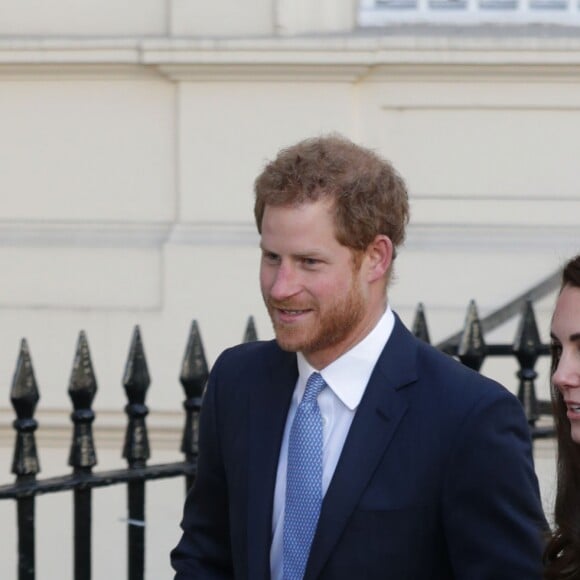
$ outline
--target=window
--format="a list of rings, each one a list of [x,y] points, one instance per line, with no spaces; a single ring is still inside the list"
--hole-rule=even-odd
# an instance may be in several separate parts
[[[580,26],[580,0],[361,0],[359,12],[359,25],[364,26],[380,26],[408,22],[461,24],[468,23],[549,23]]]

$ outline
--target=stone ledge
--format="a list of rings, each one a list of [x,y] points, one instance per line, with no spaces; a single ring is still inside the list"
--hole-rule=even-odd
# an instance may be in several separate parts
[[[266,77],[312,77],[351,80],[364,79],[375,73],[385,74],[384,68],[398,65],[427,67],[427,71],[416,70],[424,74],[437,66],[453,69],[464,66],[490,68],[499,74],[513,74],[560,76],[572,78],[580,65],[580,38],[577,34],[516,36],[494,32],[483,34],[465,32],[458,34],[451,30],[433,34],[416,35],[411,28],[407,33],[394,34],[384,30],[370,34],[334,35],[318,35],[294,37],[261,37],[228,39],[154,38],[131,37],[125,38],[56,38],[0,39],[0,75],[39,74],[39,66],[46,74],[63,75],[87,74],[139,76],[163,73],[174,79],[182,76],[203,75],[213,68],[212,74],[230,75],[251,74]]]

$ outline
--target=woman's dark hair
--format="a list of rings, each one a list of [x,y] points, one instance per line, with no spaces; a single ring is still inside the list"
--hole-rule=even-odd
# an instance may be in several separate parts
[[[567,417],[567,410],[560,392],[552,383],[551,392],[558,446],[557,457],[557,487],[554,518],[555,527],[546,547],[544,558],[545,569],[544,576],[546,580],[571,580],[580,578],[580,445],[572,441],[570,423]],[[567,263],[563,271],[561,288],[567,286],[580,287],[580,254]],[[559,349],[552,349],[551,371],[553,376],[558,364]]]

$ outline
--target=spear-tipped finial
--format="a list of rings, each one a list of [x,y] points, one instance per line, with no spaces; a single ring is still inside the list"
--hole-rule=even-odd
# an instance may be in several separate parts
[[[140,467],[145,465],[146,461],[150,456],[149,444],[145,418],[149,411],[145,403],[146,394],[150,383],[149,373],[139,327],[135,325],[123,379],[123,383],[129,402],[125,409],[129,419],[123,452],[123,457],[127,459],[130,467]]]
[[[14,422],[14,427],[17,433],[12,466],[12,472],[18,476],[35,476],[40,470],[34,432],[37,428],[38,424],[34,417],[36,406],[40,398],[27,341],[22,339],[11,389],[10,399],[17,416]]]
[[[11,402],[19,418],[31,418],[38,402],[40,398],[34,373],[28,345],[26,339],[22,339],[21,343],[15,371],[13,378],[11,392]]]
[[[521,364],[529,367],[533,367],[542,349],[542,344],[539,333],[533,308],[531,301],[527,300],[524,305],[522,313],[514,341],[513,348],[514,353]]]
[[[243,338],[243,343],[254,342],[258,340],[257,333],[255,325],[254,316],[249,316],[246,326]]]
[[[68,392],[75,409],[90,407],[97,391],[97,383],[92,364],[88,342],[86,335],[84,331],[80,331],[77,343],[73,366],[70,378]]]
[[[199,328],[196,320],[193,320],[190,331],[186,348],[183,359],[180,381],[183,387],[186,398],[183,404],[185,411],[185,422],[181,445],[181,450],[185,455],[187,461],[193,461],[198,451],[198,421],[203,393],[209,376],[209,372]],[[192,485],[193,481],[192,477],[188,477],[186,483],[187,490]]]
[[[475,370],[480,369],[486,356],[486,345],[484,340],[481,322],[478,313],[475,301],[471,300],[468,309],[465,321],[463,333],[458,346],[458,356],[462,363]]]
[[[139,326],[137,325],[134,330],[125,369],[123,380],[123,384],[128,397],[131,404],[144,404],[147,390],[150,384],[150,378]]]
[[[413,324],[412,329],[414,336],[425,342],[430,344],[430,337],[427,324],[424,306],[423,303],[419,303],[417,307]]]
[[[540,415],[535,385],[537,373],[534,369],[536,362],[542,351],[543,346],[541,342],[531,301],[527,300],[524,305],[513,346],[513,351],[520,365],[520,369],[516,373],[519,380],[518,397],[523,406],[529,424],[534,426]]]
[[[96,454],[92,430],[92,425],[95,415],[91,407],[97,390],[97,384],[92,364],[88,342],[84,331],[80,331],[78,340],[69,385],[68,392],[73,404],[73,412],[71,416],[74,425],[72,442],[69,455],[69,464],[76,469],[84,470],[92,467],[97,464]]]
[[[184,389],[187,398],[201,397],[209,375],[209,372],[199,328],[196,320],[193,320],[188,338],[188,340],[181,367],[180,381]]]

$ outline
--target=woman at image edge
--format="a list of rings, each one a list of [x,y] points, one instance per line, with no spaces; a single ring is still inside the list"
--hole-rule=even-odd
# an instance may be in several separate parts
[[[551,327],[552,355],[552,394],[558,445],[557,480],[557,489],[554,518],[555,529],[547,545],[544,557],[546,580],[580,579],[580,254],[567,263],[563,271],[562,288],[556,304]]]

